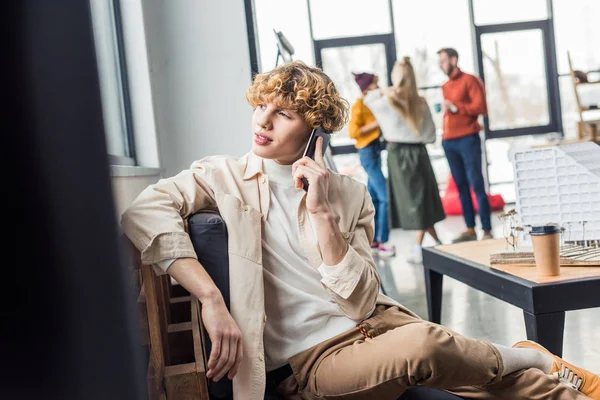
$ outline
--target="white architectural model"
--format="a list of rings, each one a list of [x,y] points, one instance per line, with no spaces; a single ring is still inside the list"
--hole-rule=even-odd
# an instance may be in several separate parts
[[[516,191],[516,210],[522,226],[532,225],[544,225],[553,221],[566,229],[561,240],[564,244],[576,242],[585,245],[597,245],[600,241],[600,146],[592,142],[580,143],[519,151],[514,153],[513,157]],[[530,235],[522,233],[521,244],[530,245]]]

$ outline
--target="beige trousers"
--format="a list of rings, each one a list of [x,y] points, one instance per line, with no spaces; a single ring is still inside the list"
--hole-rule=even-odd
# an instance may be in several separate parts
[[[292,357],[289,361],[294,374],[279,384],[278,391],[287,399],[317,399],[396,400],[408,387],[417,385],[446,390],[466,399],[588,399],[584,395],[562,384],[555,378],[536,369],[527,369],[502,377],[504,367],[498,350],[489,343],[464,337],[442,326],[412,317],[396,307],[378,306],[372,317],[359,324],[356,329],[346,332]]]

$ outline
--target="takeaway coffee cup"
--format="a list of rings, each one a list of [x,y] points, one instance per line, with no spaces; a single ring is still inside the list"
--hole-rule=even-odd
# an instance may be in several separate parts
[[[530,233],[532,241],[534,256],[536,265],[537,275],[541,277],[546,276],[556,276],[560,275],[560,234],[561,230],[559,226],[555,224],[549,224],[551,225],[535,226],[532,227]]]

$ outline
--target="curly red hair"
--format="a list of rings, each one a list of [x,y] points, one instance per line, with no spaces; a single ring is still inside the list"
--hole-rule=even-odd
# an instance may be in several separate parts
[[[246,93],[246,98],[249,104],[254,108],[263,103],[269,102],[286,109],[292,110],[300,114],[311,128],[322,127],[325,132],[332,133],[341,129],[347,123],[349,112],[349,103],[341,97],[333,82],[321,69],[308,66],[301,61],[294,61],[277,67],[272,71],[256,75],[253,84]]]

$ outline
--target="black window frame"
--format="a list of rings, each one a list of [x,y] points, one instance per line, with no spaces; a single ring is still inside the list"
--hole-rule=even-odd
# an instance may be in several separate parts
[[[548,18],[543,20],[528,21],[485,25],[475,25],[473,0],[469,0],[469,9],[471,17],[476,69],[485,84],[485,75],[483,67],[483,55],[481,41],[481,37],[486,34],[523,31],[528,30],[541,30],[543,42],[544,64],[546,71],[546,81],[548,108],[550,120],[548,124],[544,125],[494,130],[490,130],[489,116],[484,116],[484,132],[486,140],[490,139],[542,134],[557,133],[562,137],[563,135],[562,114],[560,98],[559,82],[553,16],[552,0],[546,0],[548,13]]]
[[[130,93],[127,66],[127,60],[123,32],[123,26],[121,10],[121,0],[113,0],[113,4],[116,33],[116,40],[118,56],[119,68],[121,76],[123,104],[124,105],[125,125],[126,129],[125,136],[127,140],[127,144],[126,148],[128,153],[126,157],[131,164],[137,165],[135,146],[134,128]]]

